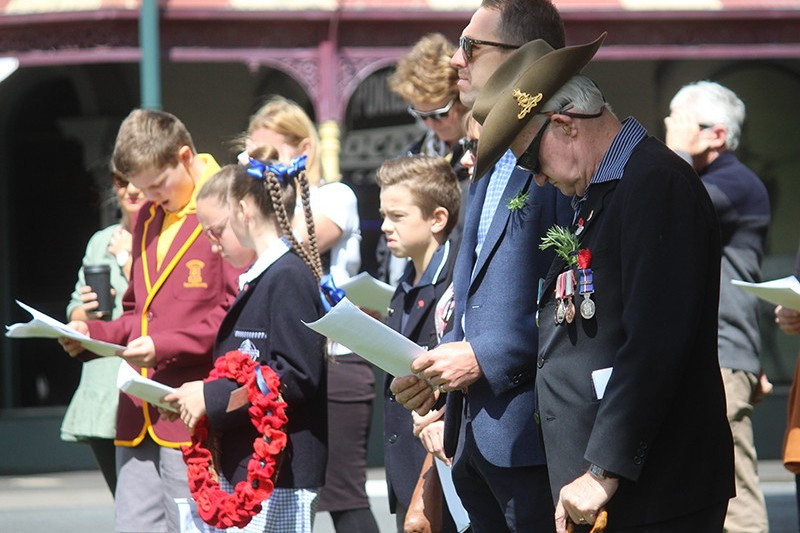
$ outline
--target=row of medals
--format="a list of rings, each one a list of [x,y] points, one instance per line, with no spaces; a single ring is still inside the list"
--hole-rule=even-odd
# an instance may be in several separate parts
[[[593,318],[597,307],[591,297],[593,291],[593,273],[591,268],[577,269],[579,276],[579,282],[576,284],[575,271],[571,269],[561,273],[558,277],[555,290],[555,297],[556,301],[555,312],[555,320],[556,324],[560,324],[564,322],[571,323],[575,320],[576,308],[573,299],[576,285],[580,286],[580,293],[583,297],[583,301],[580,304],[580,314],[586,320]]]

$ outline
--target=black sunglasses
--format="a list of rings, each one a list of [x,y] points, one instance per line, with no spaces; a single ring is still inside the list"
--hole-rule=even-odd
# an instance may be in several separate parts
[[[469,152],[473,155],[477,156],[478,139],[474,138],[469,138],[465,137],[460,140],[461,145],[463,153]]]
[[[540,145],[543,135],[551,120],[550,115],[548,117],[541,127],[524,152],[517,160],[516,166],[517,166],[524,170],[533,174],[539,174],[541,170],[541,166],[539,158],[539,151]]]
[[[417,110],[412,106],[408,106],[407,110],[410,115],[416,119],[421,120],[431,119],[432,120],[437,121],[447,116],[455,102],[455,97],[449,101],[449,103],[443,107],[426,112]]]
[[[459,40],[459,47],[464,53],[467,61],[471,61],[473,49],[474,45],[483,46],[489,46],[512,50],[520,48],[520,45],[514,45],[473,39],[462,35]]]
[[[523,154],[517,160],[516,166],[533,174],[539,174],[541,171],[541,166],[539,158],[540,144],[545,131],[551,120],[552,115],[556,113],[579,119],[593,119],[601,116],[605,108],[603,107],[599,112],[589,114],[566,111],[550,112],[542,112],[548,117],[530,143]]]

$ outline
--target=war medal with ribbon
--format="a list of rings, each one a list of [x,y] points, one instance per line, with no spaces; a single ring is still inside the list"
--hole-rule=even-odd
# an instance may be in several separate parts
[[[581,249],[578,253],[578,272],[579,292],[584,298],[580,305],[580,312],[582,317],[587,320],[594,317],[596,306],[590,296],[594,292],[593,277],[593,272],[591,268],[592,255],[589,249]]]
[[[588,320],[595,316],[595,305],[590,296],[594,291],[593,274],[591,267],[591,252],[586,248],[581,249],[579,244],[578,235],[583,228],[583,224],[579,224],[579,232],[573,232],[566,228],[559,226],[553,226],[548,230],[539,247],[543,250],[553,247],[558,256],[566,262],[565,270],[557,276],[554,296],[556,301],[555,312],[555,324],[572,323],[576,315],[576,308],[574,300],[576,286],[584,299],[580,305],[580,313],[583,318]]]

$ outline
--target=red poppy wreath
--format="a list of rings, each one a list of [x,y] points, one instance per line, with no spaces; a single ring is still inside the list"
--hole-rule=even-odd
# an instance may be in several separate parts
[[[260,435],[253,442],[254,453],[248,464],[248,475],[246,481],[238,482],[232,495],[220,488],[218,475],[213,462],[213,454],[205,445],[209,436],[209,424],[207,416],[203,416],[196,424],[190,445],[182,448],[184,461],[187,465],[189,485],[199,516],[208,524],[220,529],[235,527],[243,528],[261,511],[263,502],[272,494],[280,456],[288,440],[282,429],[287,421],[286,404],[279,395],[280,382],[276,373],[268,366],[262,366],[240,351],[231,351],[216,360],[214,367],[205,381],[223,378],[229,378],[246,387],[250,405],[248,411],[252,423]]]

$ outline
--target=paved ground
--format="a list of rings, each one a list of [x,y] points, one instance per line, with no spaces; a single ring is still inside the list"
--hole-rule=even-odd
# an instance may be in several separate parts
[[[65,473],[24,476],[0,476],[0,533],[109,533],[113,531],[113,502],[98,471],[82,471]],[[761,464],[762,487],[767,500],[771,533],[798,533],[798,525],[793,477],[778,462],[766,461]],[[389,514],[382,469],[370,469],[367,489],[372,503],[372,507],[382,533],[392,533],[394,526],[394,518]],[[319,513],[314,533],[334,533],[328,513]]]

